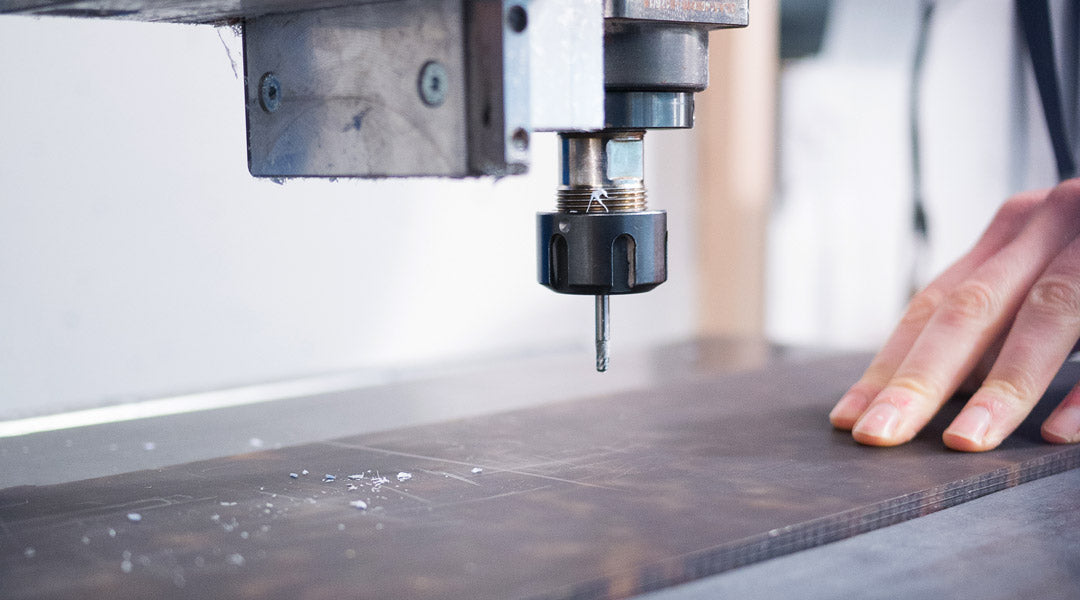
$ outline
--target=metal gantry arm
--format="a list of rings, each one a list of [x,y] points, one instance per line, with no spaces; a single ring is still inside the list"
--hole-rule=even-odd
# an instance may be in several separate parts
[[[447,177],[506,176],[528,171],[534,131],[560,132],[561,174],[555,211],[538,215],[538,280],[559,293],[596,295],[597,370],[608,368],[609,296],[649,291],[667,278],[667,214],[648,210],[644,178],[644,133],[650,129],[677,129],[693,127],[695,94],[708,86],[708,31],[748,25],[748,0],[304,0],[1,0],[0,13],[198,23],[241,23],[243,31],[249,171],[256,177]]]

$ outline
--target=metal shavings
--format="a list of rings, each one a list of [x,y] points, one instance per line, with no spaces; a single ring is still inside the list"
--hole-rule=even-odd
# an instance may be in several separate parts
[[[90,542],[90,538],[86,536],[83,536],[81,540],[84,545],[88,545]]]
[[[247,531],[243,531],[240,533],[240,537],[245,540],[249,538],[249,534]]]
[[[364,474],[355,474],[347,476],[347,479],[352,480],[361,480],[365,478]]]
[[[219,502],[220,507],[221,506],[236,506],[238,502],[223,502]]]
[[[332,482],[336,480],[336,476],[331,474],[325,474],[323,480],[324,484],[326,482]]]
[[[300,474],[305,476],[309,474],[309,472],[307,469],[303,469]]]
[[[349,505],[361,510],[366,510],[368,507],[367,503],[362,500],[358,500],[354,501],[350,501]]]
[[[354,491],[359,489],[358,485],[352,484],[351,483],[347,485],[347,491]]]
[[[294,472],[290,472],[289,475],[290,478],[296,479],[300,476],[298,474]]]
[[[212,521],[217,522],[220,520],[220,515],[216,514],[212,514],[210,518]]]
[[[396,477],[399,482],[409,481],[412,477],[412,474],[407,472],[399,472]]]
[[[483,468],[479,467],[474,467],[471,471],[472,474],[479,474],[483,473]]]
[[[32,547],[29,547],[24,550],[24,556],[27,558],[34,558],[36,554],[36,549]]]
[[[274,505],[271,503],[270,502],[266,502],[265,505],[265,507],[269,508],[273,508]]]
[[[345,526],[343,523],[339,523],[336,528],[340,531],[344,531],[345,530]]]
[[[380,491],[382,485],[389,483],[391,482],[388,478],[377,475],[371,479],[371,491],[376,492]]]
[[[140,522],[142,519],[142,515],[139,513],[133,512],[127,514],[127,519],[132,522]]]
[[[230,554],[227,558],[227,562],[232,565],[239,566],[237,567],[244,566],[245,560],[243,556],[238,553]]]
[[[116,529],[109,528],[108,530],[108,534],[110,538],[115,538],[117,534],[118,533],[114,530]]]
[[[133,563],[129,560],[126,559],[121,562],[120,568],[123,573],[131,573],[133,569]]]

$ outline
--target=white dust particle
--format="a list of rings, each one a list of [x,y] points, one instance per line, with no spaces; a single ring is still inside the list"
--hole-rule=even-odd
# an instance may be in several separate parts
[[[347,485],[347,491],[354,491],[359,489],[358,485],[352,484],[351,483]]]
[[[109,528],[108,530],[108,534],[110,538],[115,538],[117,534],[118,533],[114,530],[116,529]]]
[[[85,536],[83,536],[81,540],[84,545],[88,545],[90,542],[91,541],[89,537]]]
[[[249,534],[247,531],[243,531],[240,533],[240,537],[245,540],[249,538]]]
[[[216,522],[220,520],[220,515],[216,514],[212,514],[210,518],[212,521]]]
[[[357,554],[355,550],[353,549],[347,549],[344,554],[347,559],[353,559],[355,558]]]
[[[471,469],[471,473],[474,474],[479,474],[483,473],[483,468],[479,467],[475,467]]]
[[[142,514],[133,512],[126,515],[128,520],[132,522],[140,522],[142,519]]]
[[[249,445],[255,448],[260,448],[264,446],[264,442],[262,439],[255,437],[249,439]]]
[[[300,474],[305,476],[309,474],[309,472],[307,469],[303,469]]]
[[[152,442],[145,442],[143,445],[143,449],[146,451],[151,451],[155,450],[156,446],[155,442],[150,441]]]
[[[121,563],[120,567],[122,572],[127,573],[131,573],[133,569],[133,565],[130,560],[125,559]]]
[[[399,472],[397,475],[397,480],[400,482],[408,481],[412,478],[412,474],[407,472]]]
[[[361,500],[354,501],[350,501],[349,505],[361,510],[366,510],[368,506],[367,503]]]
[[[339,523],[336,528],[340,531],[344,531],[345,530],[345,526],[343,523]]]
[[[239,567],[245,565],[245,560],[243,556],[238,553],[233,553],[235,554],[230,554],[227,558],[228,563]]]
[[[384,528],[384,524],[382,523],[377,523],[376,526],[376,530],[383,530]]]
[[[271,503],[270,502],[266,502],[265,505],[265,507],[269,508],[273,508],[274,505]]]
[[[354,474],[347,476],[347,479],[352,480],[360,480],[364,479],[365,476],[362,474]]]
[[[223,501],[218,503],[221,506],[236,506],[238,502],[225,502]]]
[[[24,550],[24,556],[27,558],[32,558],[36,555],[36,551],[33,547],[29,547]]]
[[[296,479],[300,476],[297,473],[293,472],[289,473],[289,475],[290,478]]]

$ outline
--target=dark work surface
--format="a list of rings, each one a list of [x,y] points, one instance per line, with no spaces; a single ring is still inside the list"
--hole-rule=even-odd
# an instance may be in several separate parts
[[[59,485],[0,490],[0,598],[166,597],[618,598],[660,588],[877,529],[1078,465],[1080,449],[1042,444],[1034,420],[996,452],[975,455],[950,452],[939,441],[946,420],[939,420],[910,445],[892,450],[861,447],[826,426],[826,411],[865,366],[865,357],[821,360],[796,365],[781,362],[757,371],[668,384],[658,388],[462,420]],[[391,479],[378,487],[371,478],[375,471]],[[367,511],[349,506],[352,500],[367,501]],[[398,471],[412,472],[411,481],[398,482]],[[350,483],[347,474],[365,473],[367,478]],[[327,472],[338,480],[321,482]],[[303,468],[311,474],[292,479]]]
[[[753,598],[757,600],[827,600],[841,598],[896,600],[937,598],[983,600],[1075,600],[1080,594],[1080,470],[1074,470],[1017,486],[928,516],[810,550],[771,560],[648,595],[640,600],[714,600],[720,598]]]

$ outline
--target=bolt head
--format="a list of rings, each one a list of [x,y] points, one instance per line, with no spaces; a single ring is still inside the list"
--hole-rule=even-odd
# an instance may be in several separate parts
[[[280,107],[282,94],[281,84],[273,73],[268,72],[261,77],[259,85],[259,100],[261,108],[266,112],[273,113]]]
[[[418,89],[421,100],[426,105],[433,108],[440,106],[445,102],[449,82],[447,70],[442,64],[433,60],[424,64],[420,71],[418,83]]]

